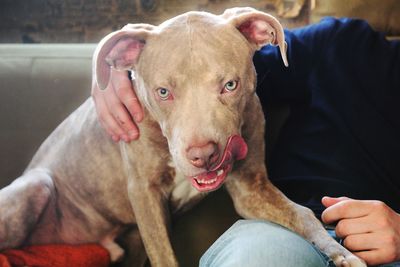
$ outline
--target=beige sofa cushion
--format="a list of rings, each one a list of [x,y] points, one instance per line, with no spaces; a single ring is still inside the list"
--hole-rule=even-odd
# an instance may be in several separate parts
[[[0,188],[20,175],[31,159],[38,146],[63,119],[89,96],[91,80],[91,57],[96,45],[41,45],[0,45],[0,123],[1,127],[0,134]]]

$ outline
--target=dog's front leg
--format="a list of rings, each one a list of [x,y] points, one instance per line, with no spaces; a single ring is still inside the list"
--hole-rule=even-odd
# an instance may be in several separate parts
[[[226,186],[233,200],[236,209],[239,214],[245,218],[250,219],[265,219],[279,224],[301,235],[319,248],[326,254],[332,258],[337,266],[365,266],[363,262],[353,255],[329,236],[312,211],[291,201],[269,181],[264,167],[255,168],[254,163],[252,167],[246,168],[242,168],[237,172],[227,181]]]
[[[147,254],[152,267],[156,267],[160,266],[162,267],[179,266],[172,248],[169,236],[169,215],[168,202],[166,198],[166,188],[163,184],[162,173],[159,171],[162,170],[162,160],[157,158],[158,154],[149,147],[143,150],[142,157],[153,159],[147,162],[143,162],[139,167],[135,168],[130,162],[134,162],[131,156],[135,154],[131,151],[126,143],[120,143],[121,152],[125,169],[128,177],[128,195],[134,214],[137,225]],[[150,155],[145,155],[146,151]]]
[[[135,214],[135,216],[139,231],[143,241],[144,246],[152,266],[154,267],[161,266],[178,266],[178,264],[171,245],[169,237],[169,220],[167,203],[164,198],[163,193],[157,186],[149,183],[143,184],[136,182],[131,182],[128,188],[130,201]]]

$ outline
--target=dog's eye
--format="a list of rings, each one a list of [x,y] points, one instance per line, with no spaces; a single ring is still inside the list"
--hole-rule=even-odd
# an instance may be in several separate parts
[[[162,101],[170,100],[172,96],[169,90],[165,88],[161,88],[163,87],[157,89],[157,93],[159,97]]]
[[[238,81],[234,80],[231,80],[227,82],[224,86],[224,91],[230,92],[234,91],[237,87],[238,85]]]

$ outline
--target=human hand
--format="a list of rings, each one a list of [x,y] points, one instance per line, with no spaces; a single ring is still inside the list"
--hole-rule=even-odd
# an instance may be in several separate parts
[[[122,139],[123,141],[128,142],[139,138],[139,129],[136,124],[143,120],[144,113],[135,93],[131,82],[126,71],[119,71],[112,69],[111,70],[110,82],[105,90],[100,90],[93,77],[91,93],[94,101],[98,117],[102,126],[115,142],[117,142]]]
[[[344,240],[344,246],[351,251],[357,256],[361,258],[369,265],[375,265],[388,263],[396,261],[400,259],[400,216],[383,202],[374,200],[356,200],[345,197],[334,198],[328,197],[324,197],[321,202],[326,208],[322,214],[322,221],[327,224],[337,222],[336,230],[336,235]]]

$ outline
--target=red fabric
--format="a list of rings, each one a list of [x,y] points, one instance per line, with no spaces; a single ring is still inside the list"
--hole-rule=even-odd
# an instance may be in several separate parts
[[[31,246],[18,249],[12,249],[6,250],[0,253],[0,267],[18,267],[22,266],[37,267],[108,267],[110,263],[110,259],[108,251],[99,245],[92,244],[88,245],[47,245]]]

